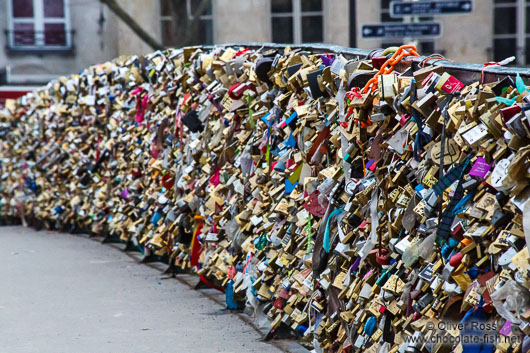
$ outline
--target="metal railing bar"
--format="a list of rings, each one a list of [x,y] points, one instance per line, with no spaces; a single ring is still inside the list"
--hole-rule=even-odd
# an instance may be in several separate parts
[[[231,43],[197,46],[207,49],[211,49],[217,47],[247,47],[253,49],[257,49],[262,48],[266,50],[272,49],[281,50],[288,46],[294,49],[299,49],[313,53],[324,53],[326,52],[338,54],[342,54],[345,58],[349,59],[357,57],[366,57],[375,50],[369,50],[354,48],[350,48],[337,45],[321,44],[317,43],[307,44],[286,44],[268,43],[248,42],[246,43]],[[480,79],[481,72],[485,67],[481,64],[475,64],[456,62],[438,60],[432,64],[442,67],[452,74],[463,80],[463,82],[467,84]],[[488,66],[484,71],[485,82],[490,82],[508,76],[516,76],[518,73],[522,77],[530,80],[530,68],[495,66]],[[412,66],[414,69],[418,69],[423,60],[427,58],[425,55],[418,57],[410,57],[404,58],[404,65]],[[427,64],[434,61],[427,61]]]

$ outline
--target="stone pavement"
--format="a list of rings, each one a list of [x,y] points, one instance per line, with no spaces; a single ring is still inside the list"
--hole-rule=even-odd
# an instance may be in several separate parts
[[[0,281],[0,351],[14,353],[49,353],[71,352],[76,353],[131,352],[197,352],[281,352],[290,350],[280,342],[269,343],[261,341],[261,334],[254,328],[235,314],[223,310],[222,297],[213,290],[194,290],[180,280],[165,279],[159,270],[142,264],[132,257],[110,246],[79,236],[46,231],[37,232],[29,228],[17,227],[0,227]]]

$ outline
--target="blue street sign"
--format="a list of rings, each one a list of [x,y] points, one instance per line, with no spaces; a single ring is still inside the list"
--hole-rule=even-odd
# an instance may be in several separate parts
[[[430,38],[437,37],[441,35],[442,28],[440,23],[380,23],[382,24],[363,25],[361,33],[363,38],[401,38],[405,37],[422,38]]]
[[[390,1],[390,16],[396,18],[407,16],[427,16],[451,14],[459,14],[472,12],[473,4],[473,0],[449,0],[445,1],[420,1],[416,2],[394,1]]]

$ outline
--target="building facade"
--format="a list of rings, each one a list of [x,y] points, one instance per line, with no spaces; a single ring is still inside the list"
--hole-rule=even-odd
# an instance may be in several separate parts
[[[38,85],[58,76],[74,73],[90,65],[106,61],[120,55],[145,53],[153,50],[141,40],[99,0],[0,0],[0,25],[5,33],[0,38],[0,84],[17,85]],[[365,39],[362,35],[362,25],[411,20],[391,18],[389,9],[391,0],[179,0],[187,9],[188,16],[193,16],[198,2],[207,1],[200,15],[200,41],[207,44],[245,42],[306,43],[317,42],[369,49],[401,44],[415,40],[410,38]],[[418,51],[423,54],[440,53],[453,60],[478,63],[502,59],[514,55],[518,66],[529,64],[530,58],[530,20],[527,16],[530,4],[527,0],[474,0],[473,11],[467,14],[437,16],[412,20],[440,22],[443,28],[441,37],[417,40]],[[171,31],[172,19],[167,0],[116,0],[155,39],[170,47],[174,38]]]
[[[0,70],[5,69],[4,79],[9,85],[32,84],[42,84],[53,78],[66,74],[74,73],[89,65],[114,57],[119,54],[115,45],[118,35],[115,21],[107,9],[100,7],[99,1],[57,0],[0,0],[0,25],[4,33],[0,38]]]

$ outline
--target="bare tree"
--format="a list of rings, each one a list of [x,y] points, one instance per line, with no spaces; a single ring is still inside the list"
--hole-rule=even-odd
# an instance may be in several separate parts
[[[196,10],[188,9],[186,0],[167,0],[171,14],[172,20],[172,39],[171,44],[178,47],[201,44],[200,31],[201,22],[199,17],[207,11],[211,0],[200,0]],[[161,43],[139,25],[137,21],[125,11],[121,5],[115,0],[99,0],[103,3],[131,29],[144,42],[154,49],[162,49],[165,47]]]

